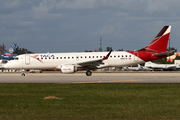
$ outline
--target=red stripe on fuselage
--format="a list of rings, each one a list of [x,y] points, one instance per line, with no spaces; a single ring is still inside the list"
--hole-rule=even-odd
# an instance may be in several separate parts
[[[34,55],[36,56],[29,56],[37,60],[42,63],[44,63],[36,57],[38,57],[38,55]]]

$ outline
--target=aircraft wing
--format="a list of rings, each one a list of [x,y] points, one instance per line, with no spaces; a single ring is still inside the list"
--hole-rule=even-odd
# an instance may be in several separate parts
[[[96,60],[88,61],[76,63],[76,64],[88,69],[97,69],[98,67],[99,66],[104,64],[103,61],[108,59],[112,51],[110,51],[104,58]]]

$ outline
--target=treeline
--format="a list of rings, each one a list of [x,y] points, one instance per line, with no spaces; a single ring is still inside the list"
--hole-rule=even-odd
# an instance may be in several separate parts
[[[174,64],[174,60],[178,60],[180,60],[180,56],[176,56],[175,59],[172,61],[167,61],[167,58],[158,59],[151,62],[153,62],[159,64]]]
[[[1,55],[5,53],[6,52],[6,48],[4,44],[0,45],[0,53]]]
[[[18,45],[14,51],[14,54],[20,55],[21,54],[26,54],[35,53],[30,51],[29,50],[24,48],[20,48]]]

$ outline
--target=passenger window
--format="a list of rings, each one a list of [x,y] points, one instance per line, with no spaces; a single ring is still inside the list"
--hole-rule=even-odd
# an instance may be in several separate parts
[[[58,58],[59,57],[55,58],[58,59]]]
[[[131,57],[131,55],[128,56]]]
[[[122,57],[124,57],[123,54]]]

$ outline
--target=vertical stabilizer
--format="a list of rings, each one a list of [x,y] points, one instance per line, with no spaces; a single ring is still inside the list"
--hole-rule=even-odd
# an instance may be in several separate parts
[[[139,50],[139,51],[143,51],[156,52],[166,52],[167,47],[170,34],[171,28],[171,26],[164,26],[160,32],[159,32],[155,38],[149,45],[150,46],[148,46],[144,48]]]
[[[9,49],[10,50],[6,51],[5,55],[13,55],[14,49],[16,48],[16,44],[14,42]]]

